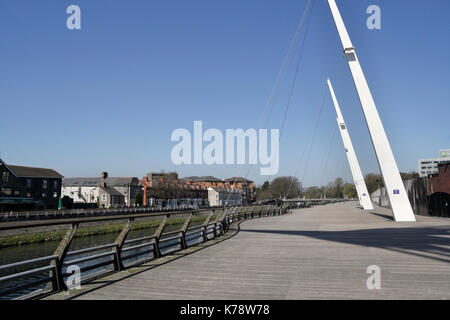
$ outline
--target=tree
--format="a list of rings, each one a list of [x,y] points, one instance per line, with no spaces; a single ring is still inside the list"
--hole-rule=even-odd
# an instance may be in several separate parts
[[[327,198],[335,198],[335,186],[334,182],[329,182],[324,188],[324,194],[326,197]]]
[[[370,194],[372,193],[379,188],[383,187],[384,185],[384,181],[381,175],[382,174],[376,174],[370,173],[365,176],[365,181],[367,189]]]
[[[269,190],[270,186],[270,182],[269,181],[265,181],[261,187],[262,192],[263,191],[265,191]]]
[[[143,201],[142,197],[140,193],[137,193],[137,194],[135,198],[135,205],[141,206],[143,202]]]
[[[301,190],[301,184],[297,177],[290,176],[283,177],[279,177],[273,180],[271,184],[269,181],[265,181],[262,186],[256,189],[256,195],[258,200],[271,199],[279,197],[294,198],[300,197],[302,195]]]
[[[408,173],[400,172],[400,173],[402,180],[406,180],[415,179],[419,178],[419,174],[417,172],[413,171],[412,171]]]
[[[343,198],[343,190],[344,182],[342,178],[340,177],[339,177],[335,179],[334,186],[334,192],[335,198]]]
[[[283,177],[279,177],[273,180],[270,186],[270,189],[274,197],[279,197],[294,198],[301,196],[301,184],[297,177],[289,176],[285,176]]]
[[[305,192],[305,198],[310,199],[317,199],[321,198],[322,194],[322,189],[316,186],[311,186],[313,187],[309,187]]]
[[[350,183],[346,183],[343,187],[343,195],[347,197],[348,198],[357,198],[357,194],[356,190],[355,185],[354,185]]]

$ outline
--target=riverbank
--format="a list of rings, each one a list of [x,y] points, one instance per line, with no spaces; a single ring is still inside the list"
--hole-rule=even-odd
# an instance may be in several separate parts
[[[64,236],[66,234],[67,228],[61,230],[31,233],[27,233],[12,235],[0,236],[0,248],[10,247],[36,243],[61,240]],[[124,223],[107,223],[104,224],[82,227],[78,229],[74,237],[78,238],[105,234],[118,233],[124,228]],[[156,230],[160,224],[162,220],[141,221],[138,221],[133,224],[132,230],[152,229]],[[165,229],[177,230],[179,228],[184,224],[185,220],[184,218],[168,219]],[[193,217],[191,221],[191,225],[198,225],[204,222],[207,216],[200,216],[198,217]]]

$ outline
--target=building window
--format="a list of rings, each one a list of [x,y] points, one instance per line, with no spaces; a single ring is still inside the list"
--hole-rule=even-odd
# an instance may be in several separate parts
[[[102,194],[102,201],[105,202],[106,202],[106,194]]]
[[[48,185],[48,181],[47,180],[43,180],[43,188],[46,189],[47,189]]]
[[[8,182],[9,178],[9,171],[3,171],[2,177],[2,181],[4,182]]]
[[[16,190],[14,191],[14,195],[18,196],[19,194],[20,196],[20,191]]]
[[[31,198],[31,193],[27,192],[26,195],[27,198]]]
[[[26,182],[26,188],[31,188],[31,179],[27,179]]]
[[[55,179],[55,181],[53,181],[53,189],[57,189],[58,187],[58,183]]]

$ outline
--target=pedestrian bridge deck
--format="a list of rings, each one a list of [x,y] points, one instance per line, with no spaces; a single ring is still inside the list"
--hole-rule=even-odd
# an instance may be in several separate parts
[[[290,214],[246,221],[242,222],[238,231],[226,240],[207,246],[166,263],[159,264],[127,276],[128,271],[121,272],[112,279],[105,278],[96,281],[102,285],[90,291],[82,290],[83,294],[74,297],[81,299],[324,299],[450,299],[450,221],[446,219],[417,216],[417,222],[394,222],[388,209],[377,208],[370,213],[357,208],[356,202],[345,202],[303,209],[292,210]],[[366,270],[369,265],[378,265],[381,270],[381,290],[368,290],[366,283],[368,276]],[[60,293],[49,298],[68,298],[68,293]]]

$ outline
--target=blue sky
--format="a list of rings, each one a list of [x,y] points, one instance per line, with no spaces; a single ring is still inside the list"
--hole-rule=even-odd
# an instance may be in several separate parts
[[[260,127],[260,116],[307,1],[303,0],[219,0],[125,1],[43,0],[39,1],[1,0],[0,5],[0,60],[1,156],[7,163],[54,168],[66,177],[97,176],[105,169],[112,176],[144,176],[147,172],[177,170],[181,176],[208,175],[223,177],[246,175],[247,166],[173,165],[169,153],[176,143],[170,141],[171,132],[179,127],[193,131],[193,120],[202,120],[204,128],[232,129]],[[337,2],[371,89],[400,170],[405,171],[417,170],[417,159],[438,156],[439,148],[450,148],[450,79],[450,25],[448,21],[449,0],[416,1],[398,0],[341,0]],[[379,171],[368,131],[348,67],[342,55],[341,46],[326,0],[315,0],[298,76],[280,147],[280,175],[293,175],[299,158],[314,131],[328,75],[332,82],[364,173]],[[331,99],[327,91],[325,102],[307,167],[303,159],[296,174],[307,186],[324,184],[338,176],[352,181],[337,128]],[[294,60],[281,86],[269,123],[269,128],[280,128],[294,72]],[[66,25],[66,7],[75,3],[81,7],[81,30],[67,30]],[[371,3],[381,7],[381,30],[368,30],[366,9]],[[255,166],[248,177],[259,183],[271,177],[259,176],[259,167]]]

